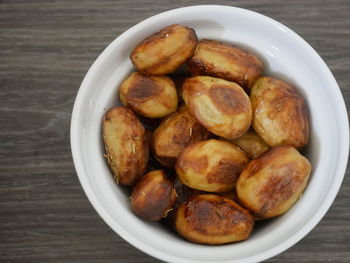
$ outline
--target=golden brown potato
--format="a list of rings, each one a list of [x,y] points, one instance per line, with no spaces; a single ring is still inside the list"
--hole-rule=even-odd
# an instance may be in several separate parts
[[[153,136],[153,140],[152,149],[155,156],[162,164],[168,167],[174,166],[177,158],[179,154],[186,146],[192,142],[194,142],[209,139],[210,134],[204,127],[200,125],[196,119],[190,115],[185,107],[181,107],[179,110],[163,120],[159,127],[154,131]]]
[[[178,67],[192,56],[195,50],[198,40],[195,32],[193,29],[175,24],[164,28],[160,31],[148,37],[138,44],[132,52],[130,58],[134,66],[141,72],[148,74],[159,75],[168,74],[176,70]]]
[[[196,142],[189,145],[180,153],[175,166],[176,172],[180,180],[186,185],[192,188],[209,192],[225,192],[233,189],[240,173],[249,161],[245,153],[238,147],[228,142],[211,139],[206,141]]]
[[[239,146],[240,148],[246,152],[251,159],[254,159],[258,157],[269,149],[269,146],[256,134],[254,130],[250,129],[248,132],[241,136],[237,138],[232,140],[232,142]]]
[[[183,88],[183,98],[190,113],[206,128],[211,132],[219,136],[229,139],[234,139],[244,134],[250,126],[252,118],[252,110],[250,101],[248,96],[238,84],[220,79],[206,76],[199,76],[186,79]]]
[[[196,243],[211,244],[221,244],[239,241],[247,239],[250,235],[254,226],[254,222],[253,218],[248,212],[233,201],[217,195],[209,194],[205,194],[192,197],[178,208],[176,216],[175,227],[179,234],[188,240]]]
[[[253,110],[253,120],[252,125],[257,134],[268,144],[271,146],[284,145],[291,145],[296,148],[300,148],[304,146],[308,143],[309,133],[309,114],[304,100],[295,88],[279,80],[268,77],[260,77],[254,84],[251,91],[250,97]]]
[[[251,161],[241,174],[237,182],[236,190],[239,201],[245,208],[252,212],[254,216],[259,219],[264,219],[274,217],[283,214],[291,208],[301,195],[307,184],[311,169],[311,165],[307,159],[303,156],[292,146],[278,146],[273,148],[258,158]]]
[[[136,185],[133,190],[131,197],[131,206],[134,213],[138,216],[142,218],[154,221],[157,221],[166,216],[169,211],[173,205],[177,197],[176,192],[173,186],[173,183],[166,178],[166,173],[162,170],[158,170],[147,173],[142,178]]]
[[[194,76],[201,75],[206,75],[220,78],[238,83],[241,86],[248,91],[256,79],[262,74],[263,68],[263,64],[256,56],[241,49],[233,46],[221,43],[217,41],[204,39],[199,42],[196,50],[193,56],[188,62],[190,71]]]
[[[148,118],[160,118],[170,114],[176,111],[178,102],[177,91],[174,83],[169,77],[163,76],[150,76],[144,75],[138,72],[134,72],[120,85],[120,100],[125,106],[130,108],[137,113]]]
[[[145,171],[149,157],[149,149],[144,127],[142,125],[132,111],[124,107],[115,107],[106,112],[103,121],[103,135],[108,163],[117,181],[118,182],[123,185],[133,185]]]

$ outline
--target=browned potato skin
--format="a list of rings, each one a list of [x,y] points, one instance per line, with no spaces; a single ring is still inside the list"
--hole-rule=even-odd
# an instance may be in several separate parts
[[[301,148],[307,144],[309,139],[309,114],[303,97],[299,94],[295,88],[279,80],[268,77],[260,77],[254,84],[251,91],[250,97],[253,110],[253,118],[252,125],[257,134],[268,144],[271,146],[284,145],[291,145],[298,149]]]
[[[199,41],[196,51],[188,63],[190,71],[194,76],[205,75],[216,77],[235,82],[242,86],[245,90],[249,90],[255,80],[262,74],[263,68],[263,64],[256,56],[241,49],[233,46],[221,43],[217,41],[204,39],[204,40]]]
[[[288,211],[300,197],[306,187],[311,171],[311,165],[307,159],[303,156],[292,146],[278,146],[273,148],[258,158],[250,162],[243,171],[238,179],[236,189],[239,202],[247,209],[252,212],[257,219],[265,219],[278,216]]]
[[[130,58],[134,66],[141,72],[146,74],[161,75],[172,73],[174,71],[183,63],[189,59],[193,54],[197,45],[198,39],[194,30],[184,26],[175,24],[164,28],[158,32],[148,37],[138,44],[132,52]]]
[[[178,103],[177,92],[175,85],[169,77],[165,76],[150,76],[144,75],[138,72],[134,72],[120,85],[120,97],[121,101],[125,106],[130,108],[135,112],[145,117],[152,118],[160,118],[168,115],[176,111]]]
[[[213,245],[217,244],[221,244],[239,241],[247,239],[250,235],[254,226],[254,222],[253,218],[248,212],[233,201],[217,195],[209,194],[205,194],[192,197],[185,203],[180,206],[177,211],[175,226],[177,232],[182,236],[188,240],[196,243],[209,244]]]
[[[162,170],[157,170],[148,173],[137,183],[133,190],[131,197],[131,203],[132,211],[138,216],[144,219],[153,221],[157,221],[165,217],[173,205],[176,199],[177,195],[172,182],[166,178],[166,173]]]
[[[179,110],[163,120],[159,127],[155,130],[153,134],[153,138],[152,149],[155,156],[164,166],[170,167],[174,166],[177,158],[181,151],[188,145],[193,142],[209,139],[210,133],[201,125],[198,122],[195,118],[191,116],[185,107],[181,107]]]
[[[189,145],[180,153],[175,166],[176,172],[181,182],[190,187],[199,190],[210,192],[226,192],[231,190],[235,187],[237,179],[240,173],[247,164],[249,160],[245,153],[238,147],[228,142],[211,139],[211,140],[196,142]]]
[[[227,139],[234,139],[244,134],[249,129],[252,118],[252,110],[249,98],[242,88],[238,84],[221,79],[205,76],[199,76],[186,79],[183,85],[183,98],[190,113],[206,128],[211,132]]]
[[[248,132],[241,136],[237,138],[232,140],[232,142],[239,146],[242,150],[246,152],[251,159],[254,159],[258,157],[265,152],[270,148],[268,144],[262,140],[262,138],[257,135],[254,130],[250,129]]]
[[[145,171],[149,157],[149,148],[145,129],[132,111],[124,107],[116,107],[107,111],[103,120],[103,135],[108,163],[118,183],[125,185],[133,185]]]

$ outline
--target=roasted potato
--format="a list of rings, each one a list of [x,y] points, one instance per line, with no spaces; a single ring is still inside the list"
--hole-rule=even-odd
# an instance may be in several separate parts
[[[237,138],[232,140],[232,142],[239,146],[240,148],[246,152],[251,159],[254,159],[258,157],[269,149],[269,145],[264,142],[261,137],[260,137],[256,134],[254,130],[250,129],[248,132],[241,136]]]
[[[245,153],[238,147],[228,142],[211,139],[211,140],[196,142],[189,145],[180,153],[175,166],[176,172],[180,180],[186,185],[192,188],[209,192],[225,192],[234,188],[238,177],[240,173],[247,164],[249,160]]]
[[[179,110],[163,120],[159,127],[155,130],[153,134],[153,138],[152,149],[155,156],[159,161],[159,162],[168,167],[173,167],[179,154],[186,146],[192,142],[194,142],[209,139],[210,134],[204,127],[200,125],[196,119],[190,115],[185,107],[181,107]]]
[[[249,98],[242,88],[238,84],[217,78],[203,76],[199,76],[186,79],[183,85],[183,98],[190,113],[206,128],[211,132],[219,136],[229,139],[234,139],[244,134],[249,129],[252,118],[252,110]]]
[[[142,177],[142,179],[137,183],[132,192],[131,199],[131,206],[132,210],[136,215],[140,217],[148,220],[157,221],[165,217],[173,205],[177,197],[176,191],[172,182],[166,178],[166,173],[162,170],[157,170],[148,173]]]
[[[188,240],[196,243],[211,244],[221,244],[239,241],[247,239],[250,235],[254,226],[254,222],[253,218],[248,212],[233,201],[217,195],[209,194],[204,194],[192,197],[185,203],[180,206],[177,211],[175,225],[176,231],[182,236]]]
[[[291,145],[297,148],[301,148],[308,143],[309,135],[309,114],[303,97],[299,94],[295,88],[279,80],[268,77],[260,77],[254,84],[251,91],[250,97],[253,110],[253,118],[252,125],[257,134],[268,144],[271,146],[284,145]]]
[[[135,47],[130,56],[130,58],[134,66],[141,72],[147,74],[160,75],[172,73],[174,71],[183,63],[189,59],[194,53],[198,40],[195,32],[193,29],[175,24],[164,28],[160,31],[150,36],[145,39]]]
[[[199,41],[196,50],[194,54],[188,63],[190,72],[195,76],[202,75],[206,75],[220,78],[238,83],[241,86],[248,91],[256,79],[262,74],[263,68],[263,63],[255,56],[237,47],[221,43],[217,41],[204,39],[204,40]]]
[[[125,185],[133,185],[145,171],[149,157],[149,149],[145,129],[132,111],[124,107],[116,107],[107,111],[103,120],[103,138],[105,146],[108,163],[118,183]]]
[[[274,217],[282,214],[290,209],[302,194],[307,184],[311,170],[311,165],[307,159],[303,156],[292,146],[278,146],[273,148],[258,158],[250,162],[243,171],[238,179],[236,189],[239,202],[247,209],[252,212],[257,219],[264,219]]]
[[[160,118],[170,114],[176,111],[178,103],[177,92],[175,85],[169,77],[163,76],[150,76],[144,75],[138,72],[134,72],[120,85],[120,99],[123,104],[142,116],[150,118]]]

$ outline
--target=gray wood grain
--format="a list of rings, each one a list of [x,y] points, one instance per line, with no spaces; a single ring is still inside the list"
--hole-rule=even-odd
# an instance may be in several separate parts
[[[214,1],[178,1],[142,0],[101,1],[97,0],[79,1],[58,1],[0,0],[0,262],[160,262],[134,248],[124,241],[105,224],[89,203],[79,184],[72,162],[69,140],[69,128],[72,106],[80,84],[89,67],[104,48],[121,33],[142,20],[157,13],[178,7],[199,4],[212,4]],[[215,3],[241,7],[256,11],[278,20],[298,33],[315,48],[332,70],[340,86],[348,108],[350,108],[350,0],[321,1],[242,0],[238,1],[216,1]],[[266,262],[350,262],[350,172],[348,167],[343,185],[333,206],[324,218],[312,232],[299,243],[280,255]]]

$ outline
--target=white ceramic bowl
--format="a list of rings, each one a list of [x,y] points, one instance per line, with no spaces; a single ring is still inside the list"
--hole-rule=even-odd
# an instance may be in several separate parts
[[[212,5],[187,7],[168,11],[152,17],[136,25],[122,34],[107,47],[90,68],[82,83],[74,105],[71,124],[71,144],[74,162],[78,176],[86,194],[93,206],[109,226],[122,237],[137,248],[157,258],[170,262],[258,262],[273,256],[287,249],[301,239],[319,222],[331,205],[339,189],[344,175],[348,157],[349,138],[348,121],[345,105],[339,87],[327,66],[315,51],[299,36],[283,25],[267,17],[254,12],[238,8]],[[296,86],[307,100],[311,115],[311,141],[306,153],[313,166],[312,176],[307,188],[300,201],[287,213],[256,230],[248,241],[220,246],[208,246],[189,243],[172,233],[158,223],[146,222],[133,215],[129,207],[128,197],[121,187],[116,185],[103,157],[104,150],[101,138],[101,120],[105,110],[118,104],[117,95],[119,83],[133,70],[128,56],[135,44],[151,34],[166,26],[177,23],[194,28],[200,38],[207,38],[221,40],[242,46],[255,52],[264,60],[267,74],[289,81]]]

